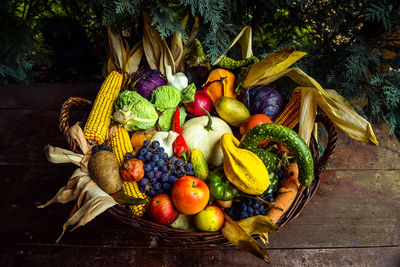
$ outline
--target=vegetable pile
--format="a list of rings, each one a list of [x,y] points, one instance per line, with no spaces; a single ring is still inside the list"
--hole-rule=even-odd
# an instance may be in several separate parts
[[[188,53],[191,57],[180,57],[183,64],[160,65],[147,57],[150,69],[139,69],[127,76],[112,68],[99,92],[84,129],[85,137],[92,146],[92,155],[89,162],[89,173],[100,188],[112,195],[122,205],[128,206],[135,216],[143,216],[157,223],[180,229],[194,231],[221,231],[227,237],[225,226],[235,224],[230,218],[236,221],[238,229],[244,224],[263,225],[269,229],[277,229],[276,223],[284,212],[290,207],[300,186],[309,186],[313,177],[313,161],[308,146],[296,132],[285,126],[274,123],[285,104],[278,88],[265,85],[242,88],[244,73],[259,60],[255,57],[236,62],[232,59],[223,59],[218,66],[211,67],[206,57]],[[291,111],[287,111],[285,118],[289,118]],[[196,47],[198,52],[201,44],[197,42]],[[132,51],[123,55],[136,55]],[[290,118],[292,128],[294,120]]]
[[[86,137],[94,142],[89,167],[92,177],[104,191],[113,194],[120,191],[135,198],[148,199],[148,204],[128,205],[136,216],[145,216],[156,222],[181,229],[196,229],[200,231],[219,231],[223,226],[224,212],[237,221],[259,215],[268,216],[275,223],[290,206],[296,194],[289,194],[285,187],[295,192],[300,185],[309,186],[313,177],[313,161],[308,146],[296,132],[285,126],[273,123],[284,105],[283,99],[277,88],[265,85],[252,87],[238,95],[236,89],[238,70],[218,67],[213,69],[202,65],[196,66],[188,66],[189,80],[184,72],[172,73],[170,65],[166,69],[166,76],[157,70],[146,69],[137,72],[128,88],[121,87],[113,105],[110,127],[116,126],[118,130],[111,137],[100,142],[88,134],[94,132],[85,127]],[[184,223],[173,224],[181,216],[185,216]],[[108,93],[102,93],[101,97],[108,98]],[[95,101],[93,111],[100,104]],[[100,116],[94,116],[95,120],[99,120]],[[188,80],[197,82],[188,84]]]

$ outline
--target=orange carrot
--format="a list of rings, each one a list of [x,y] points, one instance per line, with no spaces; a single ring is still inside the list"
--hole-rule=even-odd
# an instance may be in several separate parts
[[[277,196],[272,204],[282,209],[281,210],[275,208],[271,208],[266,214],[275,224],[283,214],[285,212],[286,212],[293,202],[297,194],[300,185],[298,181],[298,166],[296,162],[289,164],[288,174],[288,178],[282,181],[281,187],[279,188]]]
[[[298,179],[299,171],[298,166],[296,162],[292,162],[294,163],[290,163],[288,169],[287,174],[289,178],[293,176],[296,180]]]

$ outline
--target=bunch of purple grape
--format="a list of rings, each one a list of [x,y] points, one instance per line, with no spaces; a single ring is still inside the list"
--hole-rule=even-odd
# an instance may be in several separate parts
[[[104,144],[100,145],[94,145],[92,148],[92,153],[94,154],[99,151],[106,150],[112,152],[112,148],[108,146],[107,146]]]
[[[264,215],[266,214],[267,206],[265,203],[259,200],[254,199],[250,198],[244,198],[246,199],[242,199],[239,203],[234,201],[232,207],[224,211],[234,220],[239,220],[259,215]]]
[[[137,158],[143,162],[144,166],[144,176],[138,183],[139,189],[143,192],[147,193],[150,197],[163,193],[170,193],[172,187],[179,178],[186,175],[194,175],[192,164],[190,162],[186,162],[180,158],[173,157],[168,157],[168,154],[164,152],[164,148],[160,146],[158,141],[149,142],[148,140],[145,140],[142,147],[137,154]]]

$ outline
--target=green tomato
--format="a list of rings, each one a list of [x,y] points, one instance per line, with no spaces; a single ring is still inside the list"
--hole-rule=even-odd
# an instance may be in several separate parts
[[[214,171],[209,175],[208,179],[208,183],[210,191],[210,194],[217,199],[220,200],[226,201],[231,200],[239,194],[239,190],[232,184],[227,180],[224,173],[223,168],[219,168]]]

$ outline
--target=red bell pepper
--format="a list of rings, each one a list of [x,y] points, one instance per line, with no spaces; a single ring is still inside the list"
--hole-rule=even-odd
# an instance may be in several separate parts
[[[175,155],[179,157],[182,155],[182,156],[186,161],[187,157],[188,147],[182,134],[181,128],[180,125],[180,112],[179,107],[178,105],[174,114],[173,118],[173,122],[172,129],[173,131],[178,133],[179,134],[177,138],[175,140],[173,144],[173,151]]]

